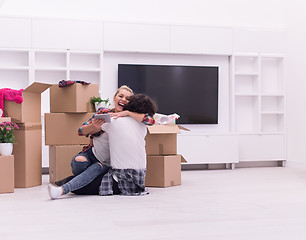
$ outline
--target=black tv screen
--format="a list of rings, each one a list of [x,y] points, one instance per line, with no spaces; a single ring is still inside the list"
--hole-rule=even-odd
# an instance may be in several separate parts
[[[118,87],[126,85],[132,88],[135,93],[143,93],[148,95],[156,101],[158,106],[158,113],[169,115],[170,114],[176,113],[181,116],[177,121],[178,124],[218,124],[218,67],[212,66],[183,66],[161,65],[146,65],[124,64],[118,64]]]

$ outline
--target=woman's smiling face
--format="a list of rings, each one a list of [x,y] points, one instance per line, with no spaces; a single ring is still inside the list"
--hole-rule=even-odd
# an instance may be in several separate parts
[[[123,111],[123,107],[128,103],[129,99],[133,94],[129,91],[125,89],[119,89],[118,93],[114,96],[115,112],[119,112]]]

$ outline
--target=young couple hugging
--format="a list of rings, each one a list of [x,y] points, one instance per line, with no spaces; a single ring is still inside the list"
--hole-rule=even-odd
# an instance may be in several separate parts
[[[78,132],[80,136],[86,136],[91,138],[90,144],[86,147],[72,159],[71,164],[73,176],[64,179],[55,183],[57,186],[49,184],[48,189],[51,199],[56,199],[70,192],[80,195],[111,195],[115,194],[126,195],[143,195],[148,194],[145,184],[146,164],[145,137],[147,132],[146,125],[151,125],[155,123],[153,116],[157,110],[155,102],[149,97],[143,94],[133,94],[133,92],[128,86],[121,86],[114,96],[114,108],[110,109],[101,108],[86,122],[79,128]],[[102,119],[95,118],[96,114],[102,113],[110,113],[112,117],[111,123],[107,123]]]

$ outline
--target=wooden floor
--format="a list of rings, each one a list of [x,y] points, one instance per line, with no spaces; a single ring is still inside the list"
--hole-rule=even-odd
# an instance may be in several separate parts
[[[182,186],[167,188],[149,188],[150,194],[146,196],[138,197],[108,196],[77,196],[70,194],[58,200],[50,200],[47,191],[48,175],[43,175],[43,185],[26,189],[15,189],[15,193],[9,194],[0,194],[0,240],[30,239],[34,240],[63,239],[67,240],[108,239],[132,240],[157,239],[179,240],[183,239],[244,240],[283,240],[289,240],[306,239],[306,170],[300,170],[283,167],[271,167],[267,168],[244,168],[231,170],[182,171]]]

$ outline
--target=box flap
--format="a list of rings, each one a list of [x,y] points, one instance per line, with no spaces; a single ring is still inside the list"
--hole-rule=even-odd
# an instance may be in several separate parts
[[[24,92],[40,93],[44,92],[47,89],[53,85],[51,84],[42,83],[38,82],[35,82],[33,83],[24,90]]]
[[[190,129],[188,129],[180,125],[177,125],[179,129],[187,131],[190,131]]]
[[[151,126],[147,126],[148,132],[151,134],[161,134],[180,133],[180,131],[177,125],[155,125]]]
[[[188,161],[181,155],[180,154],[181,158],[181,162],[187,163],[186,162]]]

